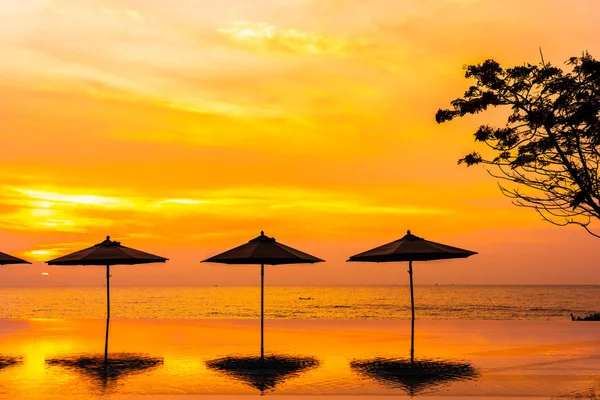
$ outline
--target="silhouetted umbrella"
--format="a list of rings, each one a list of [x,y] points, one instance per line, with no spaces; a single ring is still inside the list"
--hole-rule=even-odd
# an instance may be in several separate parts
[[[415,320],[412,268],[412,262],[460,258],[465,258],[479,253],[426,240],[414,235],[408,230],[406,235],[400,239],[395,241],[350,257],[347,261],[352,262],[392,262],[409,261],[409,266],[411,305],[411,361],[414,361],[414,318]]]
[[[164,262],[169,259],[123,246],[119,242],[110,240],[110,236],[107,236],[106,240],[93,246],[46,262],[48,265],[67,266],[106,266],[107,298],[107,319],[105,349],[105,359],[107,355],[109,322],[110,316],[110,265],[131,265]]]
[[[303,263],[312,263],[323,262],[324,260],[318,258],[289,247],[278,242],[273,238],[264,235],[262,230],[261,234],[247,243],[205,260],[201,262],[207,262],[229,264],[257,264],[261,265],[261,360],[264,360],[264,265],[298,264]]]
[[[0,252],[0,265],[17,264],[31,264],[30,262],[23,260],[5,253]]]
[[[106,266],[107,292],[107,318],[110,319],[110,265],[130,265],[151,263],[164,262],[169,259],[123,246],[119,242],[110,240],[110,236],[107,236],[106,240],[93,246],[46,262],[48,265],[67,266]]]

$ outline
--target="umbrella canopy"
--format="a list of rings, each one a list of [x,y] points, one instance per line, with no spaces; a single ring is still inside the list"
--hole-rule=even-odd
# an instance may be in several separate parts
[[[413,235],[409,229],[406,235],[400,239],[364,252],[350,257],[348,261],[367,262],[389,262],[412,261],[426,261],[469,257],[479,253],[426,240],[420,237]]]
[[[242,245],[215,256],[203,261],[208,262],[230,264],[243,264],[274,265],[323,262],[323,260],[280,243],[274,238],[265,235],[263,230],[259,236]]]
[[[313,256],[277,242],[274,238],[266,236],[262,230],[261,234],[247,243],[207,259],[201,262],[208,262],[228,264],[261,264],[261,362],[264,362],[264,265],[298,264],[303,263],[311,263],[323,262],[324,260]]]
[[[46,262],[50,265],[69,266],[77,265],[86,266],[129,265],[151,263],[164,262],[169,259],[124,246],[119,242],[110,240],[110,236],[107,236],[106,240],[93,246],[86,248],[64,256]]]
[[[29,262],[12,256],[4,253],[0,252],[0,265],[17,264],[32,264]]]
[[[465,258],[479,253],[426,240],[420,237],[413,235],[409,229],[406,235],[400,239],[392,242],[350,257],[347,261],[352,262],[394,262],[409,261],[409,267],[408,271],[410,279],[411,311],[411,363],[414,363],[414,322],[415,318],[412,263],[414,261],[425,261],[460,258]]]

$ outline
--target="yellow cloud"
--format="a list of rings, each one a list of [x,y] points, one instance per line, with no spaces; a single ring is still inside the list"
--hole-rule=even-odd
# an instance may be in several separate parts
[[[185,199],[166,199],[168,200],[163,200],[156,203],[156,206],[170,205],[174,204],[175,205],[191,205],[210,204],[210,202],[205,200]]]
[[[91,228],[109,227],[114,224],[110,219],[89,217],[76,210],[51,210],[29,209],[25,206],[11,213],[1,213],[1,227],[5,229],[16,231],[30,231],[37,232],[41,231],[64,232],[85,232]]]
[[[48,244],[38,245],[36,249],[28,251],[24,253],[26,257],[30,260],[35,261],[47,261],[51,259],[85,247],[89,247],[91,245],[89,243],[81,242],[75,242],[73,243],[62,243]]]
[[[58,191],[47,191],[23,188],[3,188],[3,193],[14,193],[8,196],[0,196],[0,205],[4,205],[0,210],[3,227],[14,230],[22,230],[70,232],[84,232],[90,228],[112,226],[112,220],[90,215],[90,210],[96,209],[130,209],[135,207],[135,202],[126,199],[77,193],[62,193]],[[11,211],[6,210],[7,205]]]
[[[397,204],[395,199],[379,200],[373,195],[368,196],[345,190],[327,190],[298,187],[236,186],[230,188],[197,192],[188,197],[158,198],[149,195],[132,197],[112,197],[88,194],[68,188],[43,191],[34,189],[19,188],[12,191],[22,196],[0,197],[0,210],[2,227],[16,231],[27,230],[41,232],[83,232],[117,227],[134,234],[147,227],[148,221],[160,221],[164,227],[185,218],[189,223],[198,222],[205,218],[220,220],[231,218],[251,220],[258,215],[268,219],[279,220],[288,219],[290,215],[359,215],[368,216],[449,214],[451,210],[425,204]],[[98,191],[93,189],[87,189],[88,193]]]
[[[303,208],[330,213],[367,214],[407,214],[418,215],[445,214],[450,211],[439,208],[433,208],[409,206],[383,206],[371,205],[355,201],[317,202],[319,201],[300,201],[296,202],[291,202],[283,204],[277,204],[270,207],[272,209],[282,209]]]
[[[140,11],[129,9],[128,8],[122,9],[114,9],[104,8],[100,10],[102,14],[119,17],[126,17],[135,20],[139,20],[144,19],[144,18]]]
[[[212,113],[221,115],[245,118],[265,118],[284,117],[290,115],[286,111],[273,106],[265,106],[245,104],[241,106],[230,101],[226,102],[220,101],[194,100],[195,105],[184,103],[169,103],[167,107],[172,109],[199,114],[208,114]]]
[[[416,215],[431,214],[444,214],[450,211],[440,208],[409,205],[388,205],[374,204],[367,198],[363,198],[352,193],[340,191],[327,191],[298,188],[237,187],[230,189],[208,193],[204,202],[215,207],[219,206],[236,208],[245,207],[246,211],[251,214],[253,209],[263,209],[267,208],[274,211],[280,210],[301,209],[329,213],[364,214],[412,214]]]
[[[135,203],[131,202],[131,201],[118,198],[93,195],[85,194],[86,195],[76,194],[67,194],[34,190],[18,188],[14,190],[33,199],[41,200],[45,205],[49,206],[51,202],[55,202],[68,204],[81,205],[96,206],[112,208],[126,208],[135,206]]]
[[[268,52],[283,53],[322,54],[343,54],[354,48],[366,46],[365,42],[361,40],[357,41],[351,41],[338,37],[316,32],[306,32],[296,29],[279,29],[274,26],[264,23],[244,21],[238,21],[233,23],[230,27],[219,29],[219,33],[226,36],[235,43],[251,49]]]
[[[25,252],[25,254],[27,258],[33,261],[44,261],[48,260],[52,258],[56,255],[60,253],[60,251],[59,250],[51,249],[39,249],[37,250],[33,250]]]

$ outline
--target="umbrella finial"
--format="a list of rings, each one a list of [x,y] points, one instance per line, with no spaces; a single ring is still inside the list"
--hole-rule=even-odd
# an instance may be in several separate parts
[[[407,230],[407,234],[410,235],[411,233],[411,231],[409,230]]]
[[[110,236],[107,235],[106,238],[106,240],[110,241]]]
[[[261,236],[264,236],[264,231],[261,231]]]

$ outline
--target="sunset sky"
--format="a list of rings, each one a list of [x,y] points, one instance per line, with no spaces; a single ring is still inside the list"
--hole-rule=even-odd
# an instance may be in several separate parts
[[[4,0],[0,2],[0,156],[0,250],[35,262],[30,266],[0,267],[0,286],[104,285],[103,268],[49,267],[41,262],[102,241],[107,234],[129,246],[170,258],[168,264],[114,268],[113,285],[227,285],[260,283],[257,268],[202,264],[198,261],[256,237],[261,230],[283,243],[327,260],[323,265],[275,267],[267,271],[266,284],[408,284],[406,265],[344,263],[349,256],[403,236],[408,228],[417,236],[480,252],[467,260],[432,262],[416,266],[415,284],[561,284],[600,284],[600,242],[578,228],[558,228],[543,222],[533,211],[513,207],[483,168],[456,166],[457,159],[477,148],[472,135],[478,124],[503,120],[498,112],[437,125],[433,117],[438,108],[446,107],[468,87],[462,66],[492,58],[506,66],[539,61],[541,46],[545,60],[559,65],[586,50],[600,58],[599,1],[565,1],[411,0],[176,0]]]

